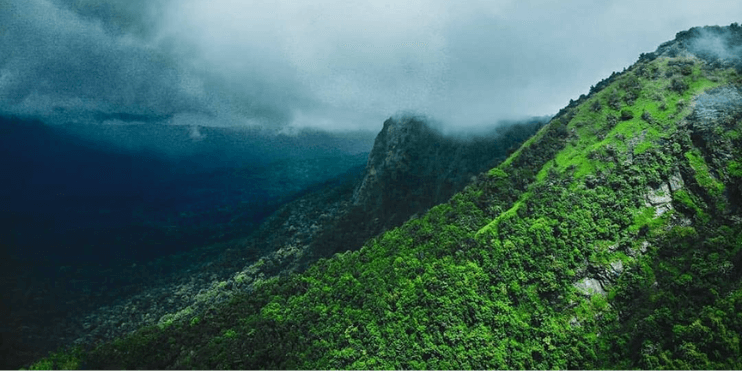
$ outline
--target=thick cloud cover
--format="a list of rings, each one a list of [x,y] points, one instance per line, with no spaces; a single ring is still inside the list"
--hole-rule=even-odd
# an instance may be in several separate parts
[[[39,117],[49,122],[100,122],[111,124],[154,121],[193,126],[195,139],[199,137],[198,126],[260,126],[280,130],[311,127],[334,131],[364,129],[378,132],[384,119],[399,111],[412,111],[432,117],[450,129],[483,127],[504,119],[553,113],[606,76],[633,63],[641,52],[653,51],[660,43],[672,39],[676,32],[695,26],[733,23],[742,10],[740,1],[642,0],[599,2],[586,0],[564,1],[519,1],[377,0],[371,1],[207,0],[0,0],[0,113]]]

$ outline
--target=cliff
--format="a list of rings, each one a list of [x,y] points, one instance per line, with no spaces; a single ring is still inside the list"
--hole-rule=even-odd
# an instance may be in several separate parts
[[[311,242],[311,253],[305,263],[340,252],[358,250],[366,240],[422,214],[432,206],[448,201],[454,194],[476,179],[478,175],[504,160],[510,152],[524,142],[546,123],[546,118],[535,118],[505,124],[489,134],[465,139],[443,135],[432,127],[423,117],[401,116],[387,119],[375,141],[362,178],[355,187],[349,206],[343,214],[320,232]]]
[[[382,218],[386,228],[395,226],[417,212],[423,211],[432,206],[446,201],[456,192],[460,190],[478,174],[494,166],[505,158],[508,146],[496,140],[459,140],[441,135],[425,123],[424,118],[408,116],[397,118],[390,118],[384,122],[383,130],[378,134],[368,160],[365,176],[353,194],[353,204],[361,207],[375,218]],[[510,137],[515,143],[524,141],[540,127],[536,121],[531,130],[523,130],[519,138]]]

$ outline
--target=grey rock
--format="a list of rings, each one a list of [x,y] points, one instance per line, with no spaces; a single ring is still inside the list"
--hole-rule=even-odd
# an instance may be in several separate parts
[[[659,188],[655,189],[649,189],[649,193],[646,195],[647,201],[649,205],[654,206],[663,205],[671,202],[672,200],[668,184],[662,184]]]
[[[682,176],[679,172],[677,172],[669,177],[669,182],[670,189],[672,192],[676,192],[684,188],[685,186]]]
[[[655,189],[649,188],[647,193],[645,197],[646,200],[645,205],[649,207],[655,207],[655,217],[659,216],[673,209],[672,204],[672,197],[670,192],[670,188],[668,184],[662,184],[660,187]]]
[[[694,101],[694,112],[693,114],[698,121],[697,125],[703,127],[721,119],[728,115],[733,114],[742,110],[742,93],[739,88],[727,86],[709,90],[709,91],[696,97]]]
[[[600,281],[594,278],[588,278],[586,277],[574,284],[574,287],[578,289],[581,293],[585,295],[590,296],[597,294],[604,295],[606,294],[605,290],[604,290]]]
[[[581,327],[581,323],[580,322],[577,318],[573,316],[570,320],[569,323],[571,327]]]
[[[635,258],[640,255],[647,253],[647,249],[650,245],[651,244],[647,241],[643,241],[641,245],[638,249],[631,248],[627,249],[627,255],[631,257]]]
[[[616,279],[623,271],[623,263],[620,259],[611,263],[610,264],[610,272]]]

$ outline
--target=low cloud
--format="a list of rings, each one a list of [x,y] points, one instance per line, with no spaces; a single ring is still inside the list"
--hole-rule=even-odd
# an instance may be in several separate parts
[[[742,67],[742,39],[738,35],[733,33],[727,28],[708,27],[695,30],[695,32],[689,46],[690,51],[698,55],[715,60],[719,60],[722,62],[728,63]],[[737,25],[732,26],[736,28],[741,27]]]
[[[60,120],[73,120],[83,117],[89,117],[91,112],[160,116],[199,108],[198,98],[183,89],[184,75],[169,55],[128,35],[112,35],[98,22],[87,21],[75,13],[48,0],[10,1],[0,16],[0,22],[3,26],[0,49],[7,51],[0,60],[0,108],[11,113]]]
[[[304,126],[332,131],[379,130],[385,118],[401,111],[427,115],[449,131],[480,129],[506,119],[552,114],[606,76],[633,63],[640,53],[654,50],[660,43],[672,39],[677,31],[708,24],[730,24],[742,8],[737,1],[660,1],[648,3],[636,0],[609,3],[580,0],[556,3],[544,1],[471,1],[462,4],[441,0],[347,2],[338,0],[299,2],[288,0],[147,0],[3,0],[0,9],[0,113],[37,117],[49,122],[139,123],[154,122],[194,127],[193,134],[208,126],[258,126],[284,133]],[[713,42],[699,46],[710,52],[740,53]]]

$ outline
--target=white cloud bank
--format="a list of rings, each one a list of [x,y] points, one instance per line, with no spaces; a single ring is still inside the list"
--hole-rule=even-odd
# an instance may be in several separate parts
[[[378,132],[384,119],[401,110],[419,112],[435,119],[450,129],[480,128],[504,119],[552,114],[614,71],[631,65],[642,52],[653,51],[660,43],[672,39],[676,32],[695,26],[731,24],[742,11],[739,1],[644,1],[598,2],[585,0],[567,1],[474,1],[418,0],[406,1],[182,0],[123,1],[111,0],[0,0],[0,108],[0,112],[40,117],[53,122],[97,120],[104,116],[133,121],[159,120],[178,125],[205,126],[261,126],[279,129],[307,127],[336,131],[364,129]]]

